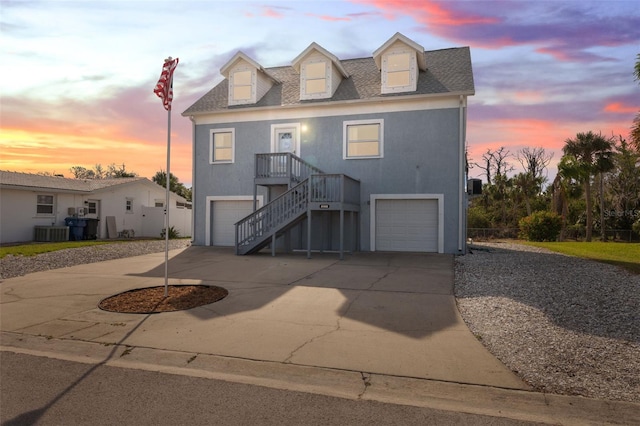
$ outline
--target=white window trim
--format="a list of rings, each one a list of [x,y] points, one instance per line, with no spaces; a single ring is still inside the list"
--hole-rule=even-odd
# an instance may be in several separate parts
[[[367,120],[361,120],[343,121],[343,159],[348,160],[373,159],[382,158],[384,157],[384,119],[371,119]],[[379,124],[380,128],[379,141],[379,155],[375,156],[348,156],[348,126],[357,125],[366,125],[368,124]]]
[[[255,68],[244,66],[233,69],[230,73],[229,76],[228,105],[238,105],[255,104],[256,100],[257,74]],[[250,70],[251,74],[251,97],[248,99],[238,99],[238,100],[233,97],[234,91],[234,79],[235,73],[240,72],[245,72]]]
[[[301,69],[300,90],[300,100],[324,99],[330,97],[331,77],[332,68],[330,63],[324,59],[315,59],[313,60],[305,61],[302,65]],[[306,83],[307,79],[306,74],[306,68],[308,64],[324,63],[325,67],[325,90],[322,92],[307,94],[306,91]]]
[[[134,198],[127,197],[125,200],[125,214],[133,214],[134,212]],[[131,209],[128,209],[129,201],[130,203]]]
[[[211,246],[211,229],[212,225],[211,220],[211,201],[253,201],[253,196],[206,196],[205,199],[205,246]],[[263,205],[263,196],[261,195],[256,196],[257,202],[257,209],[261,208]]]
[[[382,64],[382,84],[381,93],[385,94],[403,92],[417,91],[417,72],[418,74],[416,52],[410,49],[393,49],[383,53]],[[387,71],[388,57],[392,55],[404,54],[405,53],[410,55],[410,65],[409,70],[410,80],[408,85],[400,86],[387,86]]]
[[[437,200],[438,204],[438,253],[444,253],[444,194],[370,194],[370,251],[376,251],[375,245],[376,239],[376,201],[380,199],[410,199]]]
[[[235,162],[235,128],[219,128],[215,129],[210,129],[210,137],[209,164],[229,164]],[[231,160],[222,160],[214,161],[214,133],[231,133],[231,140],[232,138],[231,147]]]
[[[40,194],[36,194],[36,217],[52,217],[56,215],[56,203],[57,199],[56,194],[46,193],[38,193]],[[38,203],[38,197],[40,197],[41,196],[51,196],[52,198],[52,204],[48,204]],[[52,212],[50,213],[38,213],[38,206],[40,205],[47,206],[51,206],[52,208]]]
[[[300,139],[301,133],[301,125],[298,121],[298,123],[287,123],[271,124],[271,153],[277,153],[277,142],[276,134],[277,130],[293,128],[295,131],[295,146],[294,155],[301,157],[301,143]]]

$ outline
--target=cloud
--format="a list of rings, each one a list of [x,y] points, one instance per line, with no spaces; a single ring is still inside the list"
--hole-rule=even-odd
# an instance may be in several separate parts
[[[306,13],[305,15],[310,17],[314,17],[325,21],[351,21],[351,17],[340,17],[328,15],[320,15],[313,13]]]
[[[547,54],[560,61],[585,62],[596,60],[610,60],[612,59],[588,50],[594,48],[637,44],[640,39],[640,15],[622,11],[616,15],[607,14],[608,10],[603,10],[580,3],[528,2],[509,2],[505,1],[483,2],[444,2],[428,0],[418,2],[407,0],[357,0],[358,3],[368,4],[379,9],[392,11],[397,14],[409,15],[422,25],[421,31],[475,47],[494,49],[510,46],[532,45],[538,53]]]
[[[619,114],[638,113],[639,109],[637,105],[626,104],[622,102],[612,102],[605,105],[603,111],[608,112],[617,113]]]

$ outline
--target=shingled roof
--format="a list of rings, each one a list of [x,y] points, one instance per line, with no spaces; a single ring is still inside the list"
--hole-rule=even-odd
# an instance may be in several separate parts
[[[106,179],[72,179],[68,178],[7,171],[0,171],[0,185],[5,188],[16,188],[25,189],[29,188],[38,189],[47,189],[66,192],[89,193],[93,191],[137,181],[148,181],[148,179],[141,177],[128,178]]]
[[[356,59],[339,60],[350,77],[343,80],[331,99],[309,100],[300,100],[300,76],[292,66],[265,68],[267,72],[281,83],[275,85],[254,105],[228,106],[228,79],[222,81],[182,113],[185,116],[202,114],[226,110],[267,107],[300,105],[341,101],[363,101],[396,96],[417,95],[462,94],[471,95],[475,92],[469,47],[462,47],[424,52],[427,69],[419,72],[416,91],[407,93],[381,94],[381,75],[373,57]]]

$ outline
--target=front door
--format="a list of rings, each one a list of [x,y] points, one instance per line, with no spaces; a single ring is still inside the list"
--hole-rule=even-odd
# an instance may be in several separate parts
[[[287,124],[283,125],[272,125],[272,152],[277,153],[291,153],[300,156],[299,135],[300,128],[299,124]]]

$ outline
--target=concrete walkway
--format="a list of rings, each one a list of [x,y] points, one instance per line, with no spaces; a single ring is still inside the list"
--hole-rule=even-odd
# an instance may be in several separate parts
[[[440,382],[439,391],[429,390],[455,406],[466,393],[467,405],[473,401],[503,397],[502,393],[523,399],[539,420],[541,413],[533,399],[547,407],[546,419],[557,420],[549,410],[549,399],[534,392],[486,350],[470,332],[459,315],[453,295],[453,257],[448,255],[357,253],[340,262],[335,254],[317,254],[310,260],[304,254],[235,256],[231,249],[192,247],[171,252],[169,267],[170,284],[206,284],[224,287],[230,294],[220,302],[186,311],[147,315],[110,313],[96,307],[101,299],[129,289],[164,285],[164,252],[43,272],[6,280],[1,285],[1,325],[3,350],[47,354],[87,362],[108,362],[155,369],[176,369],[179,374],[199,374],[280,387],[362,397],[385,391],[390,401],[413,399],[435,385]],[[617,414],[625,404],[615,402]],[[370,388],[377,376],[379,388]]]

